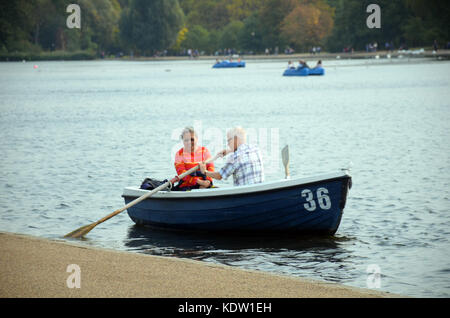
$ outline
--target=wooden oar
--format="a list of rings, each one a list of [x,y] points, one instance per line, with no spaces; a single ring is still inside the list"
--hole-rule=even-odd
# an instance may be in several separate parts
[[[288,179],[290,178],[289,171],[289,149],[287,144],[282,150],[281,155],[282,153],[282,160],[285,170],[285,178]]]
[[[89,232],[96,226],[101,223],[111,218],[127,209],[132,206],[146,199],[151,196],[157,192],[166,188],[170,185],[170,181],[167,182],[159,186],[153,190],[132,201],[123,207],[115,211],[108,215],[93,223],[79,228],[65,235],[64,237],[77,238],[83,237]],[[199,164],[184,173],[178,176],[180,180],[181,179],[199,169]],[[205,161],[206,164],[213,161],[220,157],[218,153],[216,156]]]

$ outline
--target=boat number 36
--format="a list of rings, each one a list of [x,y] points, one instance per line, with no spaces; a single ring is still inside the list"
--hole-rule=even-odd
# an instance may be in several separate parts
[[[331,207],[331,203],[330,198],[328,195],[328,189],[321,187],[322,188],[318,188],[316,192],[316,200],[315,199],[312,191],[308,189],[304,189],[301,193],[302,197],[306,198],[306,202],[304,206],[307,211],[315,211],[317,206],[315,201],[317,200],[318,203],[321,209],[326,210],[330,209]]]

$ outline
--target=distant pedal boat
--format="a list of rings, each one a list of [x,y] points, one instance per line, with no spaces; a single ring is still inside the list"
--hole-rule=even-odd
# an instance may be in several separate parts
[[[144,225],[166,229],[173,229],[193,231],[225,232],[286,233],[312,233],[333,235],[338,229],[346,202],[348,190],[351,186],[351,177],[347,171],[305,178],[290,179],[236,187],[229,187],[195,190],[185,192],[177,191],[160,191],[149,198],[127,209],[130,218],[138,225]],[[127,204],[133,200],[145,194],[147,190],[142,190],[136,187],[126,187],[122,196]]]
[[[304,67],[305,68],[287,69],[285,70],[283,74],[283,76],[300,76],[319,75],[323,75],[325,74],[325,70],[321,67],[310,68]]]
[[[325,72],[324,68],[320,67],[314,67],[316,68],[309,69],[309,75],[324,75],[325,73]]]
[[[222,62],[214,64],[213,67],[214,68],[228,68],[241,67],[245,67],[246,64],[245,61],[233,62],[226,61],[222,61]]]

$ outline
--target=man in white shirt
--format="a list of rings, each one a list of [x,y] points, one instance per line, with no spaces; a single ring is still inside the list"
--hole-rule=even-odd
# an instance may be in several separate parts
[[[264,172],[263,165],[259,149],[254,145],[250,145],[246,143],[246,133],[244,129],[240,127],[236,127],[227,132],[227,141],[229,148],[222,151],[219,154],[223,156],[230,154],[224,166],[218,171],[213,172],[207,171],[204,163],[200,164],[200,171],[208,176],[218,180],[226,179],[232,174],[235,187],[236,186],[260,183],[264,181]]]

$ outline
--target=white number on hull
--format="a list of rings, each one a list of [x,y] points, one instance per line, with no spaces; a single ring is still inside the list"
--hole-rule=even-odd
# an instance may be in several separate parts
[[[312,191],[308,189],[304,189],[302,192],[302,197],[305,197],[307,202],[307,203],[304,204],[305,209],[312,212],[313,211],[316,209],[316,205],[314,200]]]
[[[329,193],[328,189],[322,187],[317,189],[316,193],[317,201],[319,205],[320,209],[327,210],[331,208],[331,202],[330,198],[328,194]],[[304,207],[306,210],[311,212],[316,210],[317,206],[315,200],[314,201],[314,196],[312,191],[308,189],[304,189],[301,194],[306,200],[306,203],[304,203]]]

